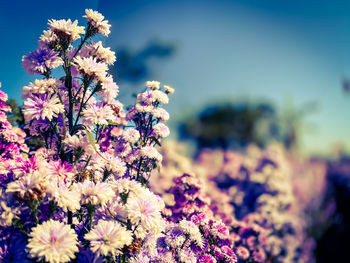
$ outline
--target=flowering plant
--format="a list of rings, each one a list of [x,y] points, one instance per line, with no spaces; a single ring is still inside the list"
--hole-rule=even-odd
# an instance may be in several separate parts
[[[49,27],[40,37],[38,49],[23,57],[22,64],[27,73],[43,76],[23,88],[24,107],[23,112],[29,135],[40,137],[46,146],[30,153],[24,143],[24,133],[7,122],[5,112],[10,109],[5,104],[6,94],[0,93],[1,118],[0,123],[1,152],[0,216],[0,261],[31,262],[105,262],[126,262],[144,246],[155,240],[165,229],[165,222],[161,215],[164,204],[161,198],[148,190],[147,186],[151,171],[161,165],[162,157],[156,148],[160,143],[161,139],[169,135],[169,130],[163,122],[169,120],[169,115],[160,105],[168,103],[168,95],[174,91],[170,86],[161,87],[158,81],[148,81],[144,92],[138,95],[136,104],[126,111],[117,99],[118,87],[108,73],[108,66],[116,62],[115,53],[98,42],[92,41],[97,34],[108,36],[111,27],[100,13],[86,9],[87,28],[79,26],[78,21],[64,20],[49,20]]]

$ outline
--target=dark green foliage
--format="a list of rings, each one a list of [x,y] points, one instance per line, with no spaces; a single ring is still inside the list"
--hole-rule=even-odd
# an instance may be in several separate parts
[[[191,118],[185,121],[180,127],[180,136],[184,138],[189,138],[194,139],[197,143],[199,148],[208,147],[213,148],[218,147],[226,149],[229,148],[241,148],[246,146],[250,143],[254,143],[260,146],[264,146],[268,142],[278,136],[278,126],[276,112],[273,106],[264,103],[256,104],[241,103],[237,104],[228,103],[226,104],[210,106],[206,108],[198,114],[198,118]],[[262,122],[267,130],[267,134],[261,135],[258,130]]]

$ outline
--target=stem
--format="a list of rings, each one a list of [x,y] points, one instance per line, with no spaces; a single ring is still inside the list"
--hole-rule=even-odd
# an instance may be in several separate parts
[[[81,49],[86,40],[89,38],[88,34],[86,33],[80,44],[78,48],[74,54],[72,58],[73,60],[74,58],[78,53]]]
[[[141,168],[142,163],[143,159],[141,156],[139,163],[137,174],[136,181],[139,181]]]
[[[72,223],[73,216],[73,213],[70,211],[68,211],[68,224],[72,225],[73,221]]]
[[[80,117],[81,112],[83,108],[84,107],[86,102],[84,104],[84,100],[87,90],[88,90],[89,82],[91,81],[89,81],[84,78],[83,84],[82,84],[84,87],[82,98],[81,98],[79,110],[74,124],[74,128],[76,126]]]

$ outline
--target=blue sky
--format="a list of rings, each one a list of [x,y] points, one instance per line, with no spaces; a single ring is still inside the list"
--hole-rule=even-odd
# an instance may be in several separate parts
[[[87,1],[65,1],[17,1],[1,3],[0,13],[2,38],[0,45],[2,52],[0,63],[0,80],[3,84],[3,89],[12,97],[19,100],[22,86],[33,80],[33,76],[27,75],[21,68],[21,57],[35,48],[39,36],[50,18],[65,18],[80,19],[86,8],[98,9],[112,22],[112,33],[106,44],[113,47],[126,46],[137,49],[143,47],[146,43],[155,38],[175,43],[177,47],[176,56],[166,61],[153,61],[154,77],[175,87],[177,92],[168,108],[175,120],[185,111],[198,107],[212,101],[242,98],[263,99],[271,101],[283,110],[288,98],[292,98],[296,106],[312,101],[318,103],[318,111],[307,118],[307,122],[314,123],[317,129],[307,132],[303,137],[303,150],[307,152],[328,152],[333,142],[342,141],[350,150],[350,96],[345,96],[341,89],[341,81],[343,77],[350,76],[350,1],[279,0],[159,0],[155,1],[137,0],[119,1],[115,0]],[[120,89],[131,87],[124,85]]]

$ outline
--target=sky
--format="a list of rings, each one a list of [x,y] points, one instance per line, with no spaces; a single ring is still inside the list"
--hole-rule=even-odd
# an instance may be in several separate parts
[[[35,78],[21,69],[21,57],[35,49],[42,30],[46,28],[47,20],[52,18],[59,19],[64,18],[79,19],[83,22],[82,16],[85,8],[98,9],[112,23],[112,31],[110,37],[104,41],[106,45],[115,48],[125,46],[136,50],[142,48],[152,39],[175,43],[177,52],[170,59],[162,61],[151,61],[154,78],[174,87],[176,92],[168,107],[173,120],[179,119],[184,113],[201,107],[211,102],[244,98],[270,101],[283,110],[291,98],[297,108],[308,102],[314,102],[318,105],[317,111],[306,117],[305,123],[313,124],[314,129],[305,130],[302,140],[302,151],[316,154],[329,152],[334,142],[343,142],[350,151],[350,96],[346,96],[340,87],[343,77],[350,77],[350,1],[278,0],[130,0],[70,1],[3,1],[0,5],[0,28],[2,32],[0,70],[0,78],[3,88],[11,97],[20,100],[21,88]],[[130,88],[128,84],[122,85],[120,90]]]

